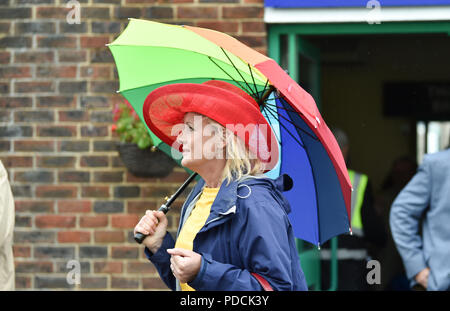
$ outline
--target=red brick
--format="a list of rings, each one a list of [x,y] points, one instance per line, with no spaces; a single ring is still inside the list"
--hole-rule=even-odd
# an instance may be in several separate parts
[[[92,202],[90,201],[84,201],[78,200],[74,201],[70,200],[72,201],[58,201],[57,206],[58,204],[58,212],[61,213],[87,213],[91,212],[92,208]]]
[[[52,81],[34,81],[32,82],[16,82],[15,85],[15,91],[18,93],[29,93],[48,92],[53,92],[54,90],[54,82]]]
[[[25,262],[15,261],[15,269],[16,273],[48,273],[53,272],[53,266],[52,262]]]
[[[157,181],[156,177],[137,177],[132,174],[128,171],[126,171],[126,182],[142,183],[143,182],[155,182]]]
[[[35,216],[35,222],[37,227],[40,228],[66,228],[75,227],[76,220],[76,216],[72,216],[50,215],[38,215],[40,216]]]
[[[112,277],[111,280],[111,288],[129,289],[130,288],[138,288],[139,286],[139,280],[135,278],[116,277]]]
[[[60,185],[54,186],[47,185],[43,186],[36,186],[36,196],[38,197],[55,198],[76,198],[77,194],[77,187],[73,186],[58,186]]]
[[[77,38],[73,36],[63,36],[59,35],[57,36],[38,36],[37,39],[37,44],[39,48],[68,48],[73,49],[77,48]]]
[[[13,245],[13,253],[15,258],[27,258],[31,257],[31,247],[29,246],[27,246]]]
[[[254,32],[258,32],[265,33],[266,31],[266,25],[262,20],[258,22],[242,22],[242,31],[243,33]]]
[[[70,168],[75,167],[75,164],[76,158],[72,156],[38,156],[36,160],[37,160],[37,165],[38,167],[42,167],[65,168]]]
[[[84,199],[86,197],[99,198],[107,198],[111,195],[110,194],[109,186],[83,186],[81,190],[82,191],[81,195]]]
[[[32,167],[33,165],[33,158],[28,156],[11,156],[3,157],[4,156],[0,157],[2,161],[4,166],[7,167],[13,168],[22,167]]]
[[[167,176],[163,178],[160,178],[160,181],[166,183],[174,183],[179,184],[184,183],[189,176],[190,175],[186,172],[180,172],[174,171]]]
[[[90,232],[82,231],[62,231],[58,232],[58,242],[61,243],[86,243],[90,242],[90,237],[91,233]]]
[[[179,6],[181,7],[177,7],[177,15],[179,19],[188,18],[192,18],[213,19],[217,19],[218,17],[218,8],[216,7],[207,7],[195,6],[189,7]]]
[[[139,252],[139,248],[134,246],[112,246],[111,251],[112,249],[112,258],[128,259],[132,258],[133,259],[137,259],[138,257]]]
[[[157,206],[156,202],[152,201],[128,201],[128,207],[127,212],[130,213],[140,215],[144,215],[146,210],[156,210]]]
[[[93,228],[106,227],[108,224],[108,216],[104,215],[96,215],[94,216],[80,216],[80,227],[89,228]]]
[[[112,243],[116,242],[117,243],[121,243],[125,241],[125,238],[124,233],[121,229],[121,231],[96,231],[94,235],[96,244],[97,243]]]
[[[16,274],[15,281],[15,288],[18,289],[27,289],[31,288],[31,277],[27,276],[19,276],[19,274]]]
[[[38,66],[36,69],[36,76],[39,77],[65,78],[76,78],[77,72],[77,67],[75,66]]]
[[[87,111],[77,110],[70,110],[68,111],[59,111],[59,121],[62,122],[74,122],[87,121],[89,120]]]
[[[157,270],[155,269],[154,265],[149,262],[128,262],[127,265],[127,273],[157,273]]]
[[[152,277],[150,278],[143,278],[142,280],[144,289],[161,289],[168,290],[167,285],[162,281],[160,277]]]
[[[80,159],[80,166],[83,167],[107,167],[109,162],[109,157],[107,156],[82,156]]]
[[[170,196],[174,193],[175,193],[178,188],[177,186],[163,185],[159,185],[156,183],[153,184],[148,186],[141,186],[141,197],[146,198],[153,198],[162,199],[166,197],[166,196]],[[184,190],[189,193],[188,189]]]
[[[75,126],[63,126],[59,125],[57,126],[37,126],[37,135],[43,137],[75,137],[77,134],[77,127]]]
[[[80,38],[80,42],[81,48],[104,48],[106,44],[110,42],[109,37],[107,36],[83,36],[81,37]]]
[[[97,290],[101,289],[105,289],[107,286],[108,281],[107,277],[96,277],[86,276],[82,276],[81,279],[81,285],[80,285],[82,289],[97,289]]]
[[[11,53],[7,51],[1,51],[0,54],[0,64],[6,64],[10,63],[11,57]]]
[[[50,107],[51,108],[72,108],[76,107],[77,96],[40,96],[36,98],[37,100],[37,107],[40,108]]]
[[[53,207],[54,203],[53,201],[40,201],[36,200],[28,201],[15,200],[15,210],[16,212],[25,213],[50,213],[54,212],[54,211]]]
[[[28,51],[22,52],[16,51],[14,59],[15,63],[39,63],[37,64],[46,63],[51,63],[55,61],[55,55],[53,51]]]
[[[28,108],[32,107],[32,98],[30,97],[12,97],[2,96],[0,99],[0,108]]]
[[[123,271],[123,266],[122,262],[95,262],[94,265],[94,273],[122,273]]]
[[[65,19],[71,8],[67,8],[64,6],[61,6],[57,7],[37,7],[36,10],[36,17],[39,18],[48,18]]]
[[[137,215],[112,215],[111,217],[112,223],[112,227],[119,228],[134,228],[139,221],[140,219],[141,218]]]
[[[256,7],[258,6],[252,6],[246,7],[240,6],[237,6],[233,7],[222,7],[222,17],[225,18],[247,18],[262,19],[264,14],[264,7],[262,6]]]
[[[30,67],[20,66],[2,66],[0,69],[0,79],[21,78],[30,78],[31,76],[31,72]]]
[[[80,76],[83,78],[111,78],[111,73],[112,71],[110,66],[96,66],[93,65],[89,66],[82,66],[80,69]]]
[[[68,51],[60,50],[59,52],[58,50],[59,61],[62,62],[77,63],[82,62],[86,62],[87,60],[87,50],[75,50]]]
[[[55,150],[55,146],[54,141],[32,141],[24,140],[22,141],[15,141],[14,144],[14,151],[39,152],[52,152]]]

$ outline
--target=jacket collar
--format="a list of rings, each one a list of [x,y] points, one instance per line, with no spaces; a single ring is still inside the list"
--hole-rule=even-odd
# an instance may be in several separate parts
[[[232,180],[227,186],[227,180],[224,180],[221,185],[218,193],[211,207],[211,214],[214,214],[215,217],[220,214],[227,213],[232,207],[236,205],[237,195],[237,189],[238,183],[236,180]],[[202,191],[205,186],[205,182],[201,177],[186,201],[184,206],[188,206],[191,201]]]
[[[257,184],[261,184],[269,188],[272,188],[278,195],[287,214],[290,212],[290,204],[281,194],[281,192],[289,190],[287,185],[285,173],[274,180],[269,178],[251,178],[244,181],[238,181],[234,178],[227,186],[227,182],[225,179],[222,183],[215,199],[211,207],[210,215],[206,221],[205,226],[201,231],[207,230],[210,227],[218,225],[230,217],[225,217],[236,213],[236,202],[238,198],[237,191],[239,184],[244,183],[250,186]],[[200,179],[190,193],[183,206],[181,219],[183,219],[186,208],[203,189],[205,185],[204,179],[200,177]]]

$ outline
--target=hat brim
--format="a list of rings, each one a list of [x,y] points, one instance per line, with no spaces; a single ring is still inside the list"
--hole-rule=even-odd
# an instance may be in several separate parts
[[[146,97],[143,107],[143,114],[145,122],[152,132],[168,145],[181,152],[183,148],[176,140],[184,125],[184,115],[188,112],[194,112],[208,117],[225,127],[231,129],[234,134],[243,140],[248,149],[259,158],[265,167],[264,171],[270,170],[277,164],[279,155],[277,139],[271,127],[258,108],[256,103],[231,91],[211,85],[188,83],[180,83],[162,86],[154,90]]]

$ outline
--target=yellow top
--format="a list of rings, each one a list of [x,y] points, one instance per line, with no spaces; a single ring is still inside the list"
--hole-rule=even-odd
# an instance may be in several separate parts
[[[197,234],[205,224],[211,210],[211,207],[220,188],[210,188],[204,187],[201,195],[190,215],[183,226],[175,244],[175,248],[181,248],[193,251],[193,242]],[[196,290],[185,283],[180,283],[182,291],[194,291]]]

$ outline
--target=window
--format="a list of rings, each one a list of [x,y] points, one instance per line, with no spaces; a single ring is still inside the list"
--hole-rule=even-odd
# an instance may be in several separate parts
[[[450,146],[450,121],[445,122],[429,121],[419,121],[416,126],[417,132],[417,163],[421,164],[424,154],[437,152],[445,149]]]

